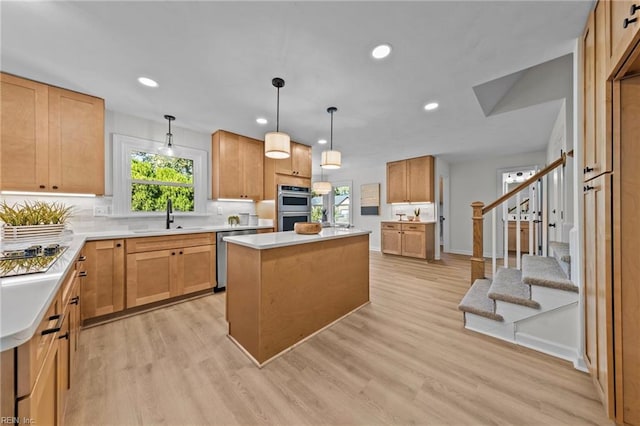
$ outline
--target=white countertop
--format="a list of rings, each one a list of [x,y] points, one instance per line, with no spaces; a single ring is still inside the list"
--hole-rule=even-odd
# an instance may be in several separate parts
[[[412,224],[434,224],[438,221],[434,220],[423,220],[417,221],[401,220],[403,221],[395,220],[383,220],[382,223],[391,223]]]
[[[327,240],[343,238],[371,234],[370,230],[361,230],[353,228],[325,228],[318,234],[308,235],[298,234],[294,231],[249,235],[225,237],[224,241],[260,250],[317,242]]]
[[[95,240],[187,234],[191,233],[214,232],[247,229],[273,228],[273,225],[253,226],[231,226],[218,226],[188,227],[180,229],[119,230],[107,230],[74,234],[68,248],[58,260],[51,266],[47,272],[4,278],[0,279],[0,352],[16,347],[26,342],[32,337],[56,294],[60,288],[67,273],[71,268],[74,260],[87,240]]]

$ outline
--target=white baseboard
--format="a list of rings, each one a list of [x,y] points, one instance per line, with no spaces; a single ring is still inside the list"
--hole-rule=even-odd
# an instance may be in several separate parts
[[[575,359],[573,363],[574,364],[574,368],[580,371],[587,373],[589,373],[588,367],[587,366],[584,360],[584,358],[581,354],[577,354]]]
[[[575,367],[576,361],[576,352],[574,348],[524,333],[516,332],[516,342],[520,345],[559,358],[572,362]]]
[[[381,250],[381,248],[376,246],[370,246],[369,250],[371,251],[375,251],[380,252]]]

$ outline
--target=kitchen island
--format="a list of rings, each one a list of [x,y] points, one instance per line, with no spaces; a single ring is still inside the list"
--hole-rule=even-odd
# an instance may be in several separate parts
[[[226,315],[229,326],[229,337],[260,367],[267,362],[369,302],[369,232],[350,228],[325,228],[317,235],[300,235],[292,231],[224,238],[228,244],[228,284],[226,298]]]

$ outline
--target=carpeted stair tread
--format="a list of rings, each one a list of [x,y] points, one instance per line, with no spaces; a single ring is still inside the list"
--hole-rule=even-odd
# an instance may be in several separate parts
[[[573,282],[569,280],[556,259],[551,257],[524,255],[522,258],[522,282],[531,285],[535,285],[558,289],[568,291],[578,292],[578,288]]]
[[[505,321],[501,315],[495,313],[495,302],[487,296],[489,289],[491,285],[491,281],[486,279],[477,279],[465,295],[458,306],[458,309],[464,312],[472,313],[481,316],[497,321]]]
[[[521,305],[536,309],[540,309],[539,303],[531,299],[531,291],[530,286],[522,282],[522,274],[520,270],[509,268],[498,269],[488,292],[488,297],[492,299]]]
[[[553,241],[549,242],[549,246],[552,250],[556,258],[562,261],[567,263],[571,263],[570,248],[569,244],[567,243]]]

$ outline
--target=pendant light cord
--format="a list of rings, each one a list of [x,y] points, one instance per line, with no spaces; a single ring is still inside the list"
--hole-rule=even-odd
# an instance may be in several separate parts
[[[331,123],[330,140],[330,150],[333,151],[332,145],[333,139],[333,111],[331,111]]]
[[[276,132],[279,132],[279,92],[280,88],[278,86],[277,88],[277,115],[276,128]]]

